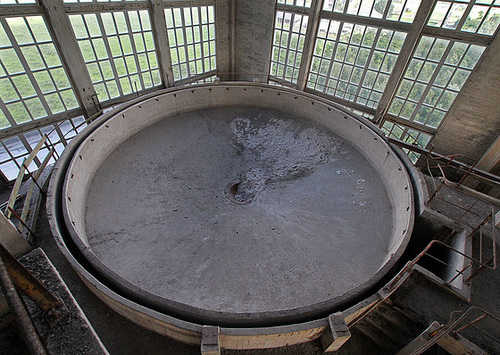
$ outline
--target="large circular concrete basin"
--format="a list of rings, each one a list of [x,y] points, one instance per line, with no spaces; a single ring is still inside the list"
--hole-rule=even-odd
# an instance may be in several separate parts
[[[413,224],[414,205],[410,178],[402,162],[377,129],[320,99],[293,91],[264,85],[220,84],[159,92],[124,106],[97,120],[72,144],[59,163],[64,173],[59,175],[60,193],[56,194],[61,211],[57,223],[64,221],[64,233],[56,233],[61,243],[90,274],[120,296],[164,314],[193,323],[238,327],[289,324],[317,319],[359,300],[390,271],[406,246]]]

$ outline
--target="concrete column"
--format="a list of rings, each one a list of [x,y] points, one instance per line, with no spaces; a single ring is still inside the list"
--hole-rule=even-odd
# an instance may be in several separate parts
[[[65,11],[62,0],[39,0],[48,19],[47,24],[54,37],[54,42],[57,47],[69,76],[73,88],[76,96],[83,107],[87,118],[98,112],[98,105],[97,96],[76,39],[74,35],[70,21]]]
[[[325,353],[338,351],[339,349],[351,336],[348,326],[345,322],[344,317],[341,312],[339,312],[329,316],[328,319],[329,324],[322,334],[320,339]]]
[[[219,338],[220,340],[220,328],[216,326],[203,326],[202,331],[201,354],[204,355],[221,355],[220,343]]]
[[[164,87],[170,87],[174,85],[174,76],[172,71],[172,67],[169,44],[168,40],[166,22],[163,3],[162,0],[149,0],[150,3],[153,34],[156,45],[156,50],[161,77]]]
[[[215,10],[216,28],[216,63],[218,75],[222,80],[228,80],[232,78],[230,74],[234,69],[234,56],[232,42],[234,30],[234,8],[235,4],[234,0],[216,0]]]
[[[413,22],[411,31],[407,35],[403,46],[400,52],[380,101],[373,122],[383,124],[383,119],[390,105],[404,74],[406,68],[417,45],[422,32],[426,25],[430,16],[436,0],[432,0],[428,1],[423,1],[420,6]]]
[[[276,1],[264,0],[237,0],[235,10],[235,23],[234,54],[236,79],[247,80],[251,81],[255,78],[261,79],[266,78],[269,73],[269,69],[273,35],[274,31],[273,29],[275,16],[275,11]]]
[[[486,152],[481,158],[476,166],[479,169],[496,174],[500,171],[500,135],[493,143]]]
[[[323,1],[319,0],[312,0],[311,6],[309,14],[308,24],[306,32],[304,46],[300,66],[297,84],[297,88],[302,91],[305,89],[307,82],[310,65],[312,60],[316,36],[320,20],[320,14],[323,3]]]

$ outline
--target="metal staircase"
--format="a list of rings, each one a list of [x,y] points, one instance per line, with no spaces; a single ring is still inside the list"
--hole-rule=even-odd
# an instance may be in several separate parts
[[[337,354],[394,354],[403,348],[417,336],[427,327],[409,313],[394,305],[390,300],[387,300],[379,304],[365,317],[360,320],[351,330],[351,338],[340,350]]]

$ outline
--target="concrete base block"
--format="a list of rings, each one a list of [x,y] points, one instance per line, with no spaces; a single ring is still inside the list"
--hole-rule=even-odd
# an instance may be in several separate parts
[[[328,319],[329,326],[326,328],[321,337],[321,342],[325,353],[335,352],[352,336],[341,312],[339,312],[329,316]]]
[[[201,354],[204,355],[221,355],[220,344],[220,328],[216,326],[203,326],[202,331]]]

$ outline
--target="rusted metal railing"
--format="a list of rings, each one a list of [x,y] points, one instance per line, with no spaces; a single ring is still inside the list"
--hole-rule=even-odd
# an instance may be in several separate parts
[[[447,335],[451,335],[458,334],[468,328],[474,328],[474,329],[500,345],[500,340],[477,326],[477,323],[485,319],[489,319],[494,321],[498,324],[497,329],[500,329],[500,319],[488,312],[476,306],[471,306],[465,312],[457,311],[451,313],[449,322],[441,327],[431,334],[431,338],[418,348],[411,353],[415,355],[421,354],[437,343],[441,339]]]

